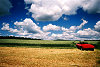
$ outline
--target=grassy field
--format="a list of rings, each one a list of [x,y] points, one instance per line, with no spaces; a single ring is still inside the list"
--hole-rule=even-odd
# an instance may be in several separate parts
[[[80,41],[60,41],[46,40],[29,40],[15,39],[0,39],[0,46],[3,47],[5,46],[10,47],[29,47],[42,48],[55,48],[59,49],[60,47],[60,49],[67,48],[76,48],[75,43],[78,43]],[[99,43],[100,45],[100,42],[98,41],[85,41],[96,46],[97,49],[98,47],[99,46],[100,46]],[[73,42],[74,42],[74,43],[73,44]]]
[[[91,44],[95,45],[95,50],[93,51],[82,51],[76,48],[75,44],[76,43],[80,42],[76,40],[74,44],[73,42],[75,41],[57,41],[43,40],[30,40],[14,39],[0,39],[0,67],[99,67],[100,65],[100,42],[98,41],[85,41]]]
[[[54,41],[50,40],[52,41],[48,40],[29,40],[15,39],[0,39],[0,45],[1,43],[0,47],[1,46],[5,47],[3,46],[11,47],[27,47],[40,48],[58,48],[56,49],[63,48],[61,49],[66,48],[75,48],[76,47],[75,44],[72,44],[73,41]]]

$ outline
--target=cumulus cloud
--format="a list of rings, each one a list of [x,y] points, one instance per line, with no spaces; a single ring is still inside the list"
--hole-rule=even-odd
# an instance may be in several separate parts
[[[9,31],[9,32],[14,33],[16,33],[21,32],[17,29],[10,28]]]
[[[79,39],[75,36],[76,34],[77,33],[72,33],[64,32],[61,34],[54,34],[54,32],[51,36],[54,40],[59,39],[68,40],[72,40]]]
[[[84,22],[79,25],[81,26],[77,26],[79,29],[83,27],[84,25],[88,23],[89,22],[83,19],[81,20]]]
[[[61,27],[61,30],[64,31],[60,34],[54,34],[54,33],[50,36],[54,39],[58,39],[71,40],[88,40],[92,39],[97,40],[95,39],[100,39],[100,33],[99,32],[94,30],[90,28],[85,29],[81,30],[80,29],[87,23],[89,22],[83,19],[82,20],[83,22],[78,26],[71,26],[69,29],[64,27]],[[97,23],[97,25],[100,25],[98,23]],[[95,26],[96,28],[96,25]],[[98,26],[97,26],[97,27],[98,27]]]
[[[0,29],[3,30],[10,30],[9,25],[8,23],[3,23],[2,25],[4,26]]]
[[[77,26],[71,26],[69,29],[69,30],[76,31],[77,28],[78,30]]]
[[[20,29],[28,32],[29,33],[38,33],[43,32],[39,29],[41,28],[35,24],[31,19],[27,18],[22,22],[17,22],[17,20],[14,24],[19,27],[20,27]]]
[[[54,32],[51,36],[54,40],[61,39],[62,39],[62,34],[54,34]]]
[[[69,40],[97,40],[98,39],[99,41],[100,37],[100,33],[91,29],[92,28],[88,28],[86,29],[80,30],[76,32],[69,32],[71,33],[67,32],[63,32],[62,34],[54,34],[54,32],[51,36],[54,40],[58,39]]]
[[[51,0],[53,1],[49,0],[24,0],[26,4],[31,4],[31,6],[29,10],[29,12],[33,13],[32,14],[32,16],[35,20],[42,21],[54,21],[59,19],[62,15],[63,14],[69,15],[76,14],[76,9],[77,11],[80,2],[78,1],[80,0],[75,1],[75,0],[70,1],[71,0],[61,0],[63,1],[59,0]],[[69,4],[73,2],[71,1],[74,1],[74,4]]]
[[[16,27],[16,29],[13,28],[9,28],[9,24],[7,23],[8,24],[4,23],[3,24],[3,28],[2,26],[1,30],[7,30],[12,33],[17,33],[19,35],[27,35],[31,34],[42,33],[42,30],[41,32],[40,27],[35,24],[31,19],[27,18],[23,21],[21,22],[16,21],[14,24]]]
[[[80,29],[87,23],[89,22],[83,19],[82,20],[83,22],[78,26],[72,26],[71,25],[70,30],[74,31],[78,29]]]
[[[44,30],[40,30],[42,29],[32,21],[31,19],[27,18],[21,22],[16,21],[14,24],[15,26],[15,28],[10,28],[10,25],[7,23],[3,23],[2,25],[4,26],[0,29],[3,30],[5,30],[10,32],[13,33],[17,34],[19,36],[31,38],[34,38],[48,40],[54,40],[58,39],[69,40],[81,40],[92,39],[96,39],[94,40],[99,39],[100,39],[100,32],[98,31],[99,29],[99,25],[100,27],[99,23],[100,23],[99,20],[94,27],[96,28],[94,29],[89,28],[85,29],[81,29],[87,22],[88,21],[81,19],[84,21],[78,26],[72,26],[69,28],[62,27],[50,24],[46,26],[45,26],[42,28]],[[62,32],[62,33],[59,34],[58,32],[57,34],[50,32],[46,32],[51,30],[56,31],[58,30]]]
[[[68,33],[74,32],[74,31],[64,27],[61,27],[61,30]]]
[[[11,33],[14,33],[21,37],[26,37],[33,38],[42,39],[49,40],[52,38],[47,35],[51,34],[51,32],[46,32],[42,31],[40,27],[35,24],[31,19],[27,18],[21,22],[16,21],[15,23],[14,21],[15,28],[10,28],[8,23],[3,23],[2,25],[4,26],[0,29],[3,30],[5,30]]]
[[[44,21],[48,21],[52,20],[53,21],[58,20],[60,16],[62,16],[60,7],[54,4],[53,5],[53,0],[51,4],[49,4],[49,1],[43,1],[42,4],[43,2],[42,6],[43,4],[42,8],[41,5],[37,4],[32,4],[30,10],[29,8],[29,12],[33,13],[32,14],[32,17],[36,20]],[[48,4],[49,5],[46,4],[47,2]],[[52,6],[52,7],[51,8],[51,6]]]
[[[0,29],[3,30],[8,31],[12,33],[16,33],[21,32],[17,30],[19,29],[16,29],[10,28],[8,23],[3,23],[2,25],[4,26]]]
[[[83,22],[78,26],[71,26],[68,30],[68,28],[58,26],[50,24],[48,24],[48,25],[43,27],[44,32],[45,31],[49,31],[51,30],[58,31],[59,30],[69,32],[74,32],[78,29],[80,29],[87,23],[89,22],[83,19],[82,20]]]
[[[89,13],[100,13],[100,7],[99,9],[100,5],[100,0],[24,0],[26,4],[31,4],[31,7],[28,9],[30,13],[31,11],[32,15],[32,16],[35,20],[40,21],[54,21],[59,19],[63,14],[68,15],[72,15],[77,14],[77,10],[80,8],[83,8],[83,10],[88,12]]]
[[[78,31],[76,30],[79,30],[87,23],[89,22],[83,19],[82,20],[83,22],[78,26],[72,26],[69,28],[62,27],[54,25],[51,24],[43,27],[44,32],[45,31],[54,30],[59,30],[63,32],[61,34],[57,34],[53,33],[51,35],[51,39],[55,40],[58,39],[62,39],[67,40],[65,39],[69,40],[73,40],[77,39],[78,40],[83,39],[78,36],[80,36],[79,33],[75,33]],[[89,35],[88,34],[88,36],[89,36]]]
[[[8,0],[0,0],[0,16],[2,16],[10,13],[9,12],[9,11],[12,6],[11,2]]]
[[[100,0],[85,0],[82,5],[84,11],[87,11],[89,13],[100,13]]]
[[[30,33],[32,34],[28,33],[27,35],[22,35],[20,36],[28,38],[41,39],[45,40],[49,40],[53,39],[49,36],[48,35],[52,33],[50,32],[44,32],[40,33],[34,33],[36,34]],[[22,34],[24,34],[23,32]],[[25,34],[26,34],[26,33],[25,32]]]
[[[96,31],[100,32],[100,21],[98,21],[95,26],[94,26]]]
[[[78,37],[85,38],[98,38],[100,35],[99,36],[100,33],[91,29],[92,28],[87,28],[89,29],[79,30],[77,33]]]
[[[60,26],[56,26],[56,25],[49,24],[49,25],[43,27],[43,30],[46,31],[55,30],[56,31],[60,30]]]
[[[47,35],[51,34],[51,32],[41,32],[43,33],[38,33],[33,35],[32,34],[33,38],[37,38],[47,40],[51,40],[51,37]]]

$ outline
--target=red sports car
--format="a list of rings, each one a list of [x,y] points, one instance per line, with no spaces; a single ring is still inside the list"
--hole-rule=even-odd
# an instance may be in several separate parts
[[[94,46],[90,44],[89,44],[86,42],[79,42],[81,43],[77,43],[76,46],[78,49],[83,50],[90,50],[94,51]]]

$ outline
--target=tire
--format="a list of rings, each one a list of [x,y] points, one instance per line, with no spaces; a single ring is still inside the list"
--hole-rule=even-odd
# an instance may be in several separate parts
[[[91,51],[94,51],[94,48],[92,48]]]
[[[81,46],[80,49],[80,50],[84,50]]]
[[[87,52],[89,49],[86,49]]]

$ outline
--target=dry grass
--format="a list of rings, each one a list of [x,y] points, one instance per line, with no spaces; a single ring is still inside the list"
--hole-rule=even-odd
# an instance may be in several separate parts
[[[12,47],[0,47],[0,67],[96,67],[96,65],[100,65],[95,62],[98,60],[97,57],[100,57],[100,52],[99,50],[91,51],[83,51],[76,49],[53,49],[37,48],[28,48]]]

